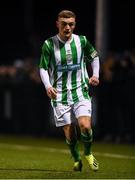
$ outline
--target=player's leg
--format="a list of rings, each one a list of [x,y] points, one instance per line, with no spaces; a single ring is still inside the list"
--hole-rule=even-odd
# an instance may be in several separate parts
[[[79,152],[78,145],[77,137],[75,131],[75,126],[74,128],[73,124],[70,124],[63,126],[64,133],[66,138],[66,142],[70,150],[71,154],[74,159],[75,162],[80,160],[80,156]]]
[[[68,146],[72,156],[74,160],[74,165],[73,170],[77,171],[81,171],[82,169],[82,163],[78,147],[78,143],[77,138],[76,130],[73,124],[69,124],[64,126],[63,127],[64,133],[66,138],[66,142]]]
[[[80,126],[81,135],[81,139],[83,143],[84,147],[84,153],[85,157],[87,160],[91,169],[93,170],[97,170],[99,169],[99,165],[97,161],[94,157],[92,153],[92,145],[93,137],[91,123],[91,103],[88,101],[83,101],[85,102],[81,102],[76,105],[74,111],[75,109],[75,114],[78,120],[79,128]]]
[[[78,144],[76,130],[72,123],[71,116],[71,107],[65,106],[62,105],[62,106],[53,107],[54,111],[54,114],[56,127],[61,127],[63,128],[66,140],[66,144],[68,145],[70,152],[73,158],[75,163],[74,164],[74,170],[79,171],[81,171],[82,167],[81,159],[78,147]]]
[[[90,123],[90,117],[86,116],[81,116],[79,117],[78,118],[78,122],[81,132],[81,139],[84,145],[84,154],[87,155],[91,154],[92,153],[92,149],[90,148],[92,148],[92,144],[93,138],[92,129]]]
[[[95,158],[92,153],[92,144],[93,138],[91,124],[91,118],[86,116],[80,116],[78,119],[79,126],[81,131],[81,139],[84,145],[84,153],[85,157],[87,160],[91,169],[95,171],[97,171],[99,168],[99,164],[97,160]]]

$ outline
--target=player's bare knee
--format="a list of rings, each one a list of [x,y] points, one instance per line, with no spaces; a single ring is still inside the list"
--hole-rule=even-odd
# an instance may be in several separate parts
[[[90,130],[88,129],[92,129],[91,128],[90,124],[81,124],[80,127],[81,132],[86,132]]]

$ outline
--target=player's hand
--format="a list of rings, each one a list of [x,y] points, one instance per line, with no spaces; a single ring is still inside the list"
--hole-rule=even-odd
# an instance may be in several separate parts
[[[89,79],[89,84],[93,86],[97,86],[99,83],[99,79],[97,77],[93,76]]]
[[[54,99],[56,99],[57,94],[57,90],[55,88],[51,87],[50,86],[47,90],[47,94],[49,98]]]

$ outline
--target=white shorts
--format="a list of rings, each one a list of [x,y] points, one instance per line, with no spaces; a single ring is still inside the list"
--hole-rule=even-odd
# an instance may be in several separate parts
[[[53,106],[54,116],[56,127],[65,126],[63,125],[71,124],[73,121],[73,114],[75,118],[79,118],[81,116],[86,116],[91,117],[91,101],[89,100],[83,100],[85,101],[78,102],[72,105],[58,105],[55,107],[54,108]]]

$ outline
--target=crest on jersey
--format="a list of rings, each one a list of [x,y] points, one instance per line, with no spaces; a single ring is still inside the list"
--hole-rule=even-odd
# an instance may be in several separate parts
[[[67,50],[66,59],[68,63],[71,63],[72,61],[72,55],[71,50]]]

